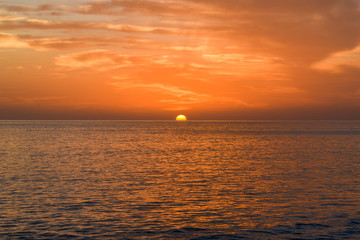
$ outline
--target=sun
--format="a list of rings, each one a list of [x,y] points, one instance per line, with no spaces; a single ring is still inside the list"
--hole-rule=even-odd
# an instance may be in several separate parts
[[[176,117],[176,121],[186,121],[187,119],[185,115],[179,115]]]

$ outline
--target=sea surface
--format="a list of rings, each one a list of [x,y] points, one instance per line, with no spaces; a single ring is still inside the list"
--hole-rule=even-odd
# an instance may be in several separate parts
[[[360,121],[189,121],[185,122],[167,121],[0,121],[0,239],[360,239]]]

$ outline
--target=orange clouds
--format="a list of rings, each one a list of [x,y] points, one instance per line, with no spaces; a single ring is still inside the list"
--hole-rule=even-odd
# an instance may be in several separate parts
[[[16,37],[10,34],[2,33],[0,33],[0,48],[22,48],[27,47],[27,44],[18,40]]]
[[[102,50],[92,50],[84,52],[58,56],[55,60],[55,64],[59,66],[70,68],[74,68],[91,67],[98,66],[105,67],[126,66],[127,62],[128,62],[127,57],[122,56],[109,52]]]
[[[339,72],[343,70],[342,67],[350,66],[351,67],[360,68],[359,55],[360,57],[360,44],[359,46],[353,49],[345,51],[337,52],[333,54],[327,58],[313,64],[312,67],[316,69],[335,72]]]
[[[99,1],[83,0],[68,2],[54,0],[51,5],[42,0],[37,3],[4,1],[0,5],[0,87],[7,100],[0,96],[0,108],[9,109],[13,103],[20,104],[13,99],[49,99],[67,96],[58,100],[63,102],[63,110],[86,106],[89,115],[97,115],[100,109],[105,109],[112,116],[121,111],[121,116],[140,116],[142,112],[155,111],[163,117],[173,115],[173,111],[184,109],[194,114],[201,112],[198,118],[221,112],[224,118],[277,117],[272,112],[284,111],[283,118],[294,116],[289,109],[300,109],[305,113],[308,108],[310,119],[316,108],[328,118],[333,106],[354,111],[359,109],[360,67],[359,47],[360,43],[360,4],[358,0],[316,0],[312,1],[294,0],[285,1],[251,0],[107,0]],[[26,101],[26,107],[33,109],[37,107],[55,105],[55,101],[34,101]],[[23,90],[35,85],[40,87],[36,90]]]

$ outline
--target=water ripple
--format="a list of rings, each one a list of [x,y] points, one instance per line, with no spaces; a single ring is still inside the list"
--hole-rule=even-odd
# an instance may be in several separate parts
[[[0,238],[7,239],[360,239],[359,198],[359,172],[360,122],[187,122],[181,125],[175,122],[129,121],[0,121],[0,212]]]

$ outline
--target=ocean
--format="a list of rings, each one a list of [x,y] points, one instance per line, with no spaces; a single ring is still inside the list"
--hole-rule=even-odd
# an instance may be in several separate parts
[[[360,121],[188,121],[184,122],[168,121],[0,121],[0,239],[360,239]]]

